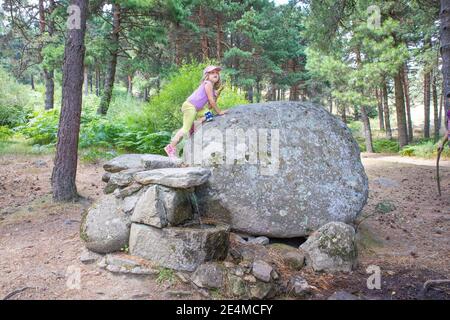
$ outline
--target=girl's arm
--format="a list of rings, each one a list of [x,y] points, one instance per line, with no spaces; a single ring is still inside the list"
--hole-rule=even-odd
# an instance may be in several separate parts
[[[221,115],[226,114],[218,108],[213,92],[213,86],[211,82],[207,81],[205,85],[205,90],[208,98],[209,106],[213,108],[218,115]]]

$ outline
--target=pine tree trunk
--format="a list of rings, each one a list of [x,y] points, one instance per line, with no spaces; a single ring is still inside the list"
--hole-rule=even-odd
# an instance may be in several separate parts
[[[375,91],[377,102],[378,113],[379,125],[379,129],[382,131],[386,130],[385,129],[384,121],[383,108],[382,93],[380,92],[382,91],[377,88],[376,87]]]
[[[32,75],[30,76],[31,86],[32,90],[35,91],[35,89],[34,76]]]
[[[413,138],[413,127],[411,115],[411,109],[410,100],[409,89],[408,70],[408,66],[406,62],[402,71],[402,80],[403,88],[405,99],[405,103],[407,119],[408,142],[412,142]]]
[[[95,90],[97,98],[99,95],[100,97],[100,69],[97,67],[96,66],[95,73]]]
[[[406,122],[405,106],[401,70],[399,70],[395,76],[394,79],[395,97],[395,101],[397,120],[398,141],[400,147],[406,146],[408,143],[408,138]]]
[[[110,44],[112,50],[107,72],[105,84],[101,100],[100,105],[97,112],[100,114],[106,115],[111,101],[115,78],[117,62],[118,55],[119,49],[119,34],[121,26],[121,9],[120,4],[116,3],[113,6],[113,28],[111,36],[111,40]]]
[[[440,51],[442,59],[443,86],[445,100],[444,100],[445,114],[450,107],[450,0],[441,0],[440,21]]]
[[[367,152],[372,153],[374,152],[373,147],[371,131],[370,122],[365,106],[361,106],[361,119],[363,123],[365,140],[366,150]]]
[[[72,201],[78,198],[76,183],[76,178],[78,154],[78,144],[82,103],[83,69],[85,48],[84,43],[88,5],[88,0],[72,0],[70,4],[80,7],[80,28],[69,29],[65,45],[63,72],[62,95],[63,105],[61,109],[56,150],[55,161],[51,179],[53,194],[53,198],[57,201]]]
[[[45,110],[48,110],[53,109],[54,103],[54,84],[53,77],[54,79],[54,74],[53,70],[50,71],[46,69],[44,69],[45,89],[46,87],[45,94]]]
[[[132,96],[133,94],[133,84],[132,75],[128,75],[127,77],[128,83],[128,95]]]
[[[426,72],[425,71],[424,76],[423,86],[424,90],[424,138],[430,138],[430,89],[430,85],[431,81],[430,72]]]
[[[206,32],[206,24],[205,19],[203,6],[199,6],[199,23],[201,35],[201,42],[200,40],[202,55],[202,61],[205,61],[209,59],[209,51],[208,40]]]
[[[89,68],[88,79],[90,91],[91,95],[93,92],[93,75],[92,68]]]
[[[53,69],[43,68],[43,72],[45,85],[45,103],[44,107],[46,111],[47,110],[53,109],[54,105],[54,73]],[[46,20],[45,15],[44,0],[39,0],[38,6],[39,10],[39,29],[42,36],[45,32],[45,27],[47,23],[47,29],[49,36],[53,35],[54,28],[52,19],[50,18]],[[49,14],[51,14],[55,6],[54,1],[52,0],[49,6]],[[41,44],[41,50],[42,48],[44,44]],[[43,58],[41,56],[41,61]]]
[[[432,83],[432,90],[433,104],[433,108],[434,114],[433,112],[434,124],[434,140],[436,143],[439,139],[439,118],[438,111],[439,113],[438,106],[438,98],[437,91],[436,76],[435,72],[433,72]]]
[[[216,54],[217,60],[221,61],[219,60],[221,59],[223,55],[222,51],[223,51],[222,47],[223,37],[223,26],[222,17],[220,13],[218,13],[216,17],[216,26],[217,30],[216,35]]]
[[[87,96],[89,92],[88,91],[88,68],[85,64],[84,69],[83,77],[84,75],[83,87],[84,95]]]
[[[386,136],[390,141],[392,138],[392,131],[390,123],[390,114],[388,98],[388,93],[386,80],[384,80],[383,85],[383,89],[382,93],[383,97],[383,108],[385,123]]]
[[[333,111],[333,101],[331,96],[329,96],[329,111],[331,115]]]

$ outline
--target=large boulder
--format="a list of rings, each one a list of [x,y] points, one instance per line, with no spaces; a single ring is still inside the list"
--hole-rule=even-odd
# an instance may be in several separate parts
[[[102,197],[91,207],[88,210],[82,221],[80,235],[86,246],[90,250],[99,253],[106,253],[118,251],[127,245],[130,231],[130,215],[126,213],[123,208],[123,201],[111,194]]]
[[[361,162],[359,148],[350,131],[344,123],[321,106],[305,102],[271,102],[239,106],[230,110],[225,116],[217,117],[212,121],[204,124],[185,145],[183,156],[188,165],[207,167],[211,168],[212,175],[206,184],[197,188],[198,204],[203,214],[229,223],[234,230],[250,234],[277,237],[290,237],[305,236],[330,221],[352,222],[361,211],[366,202],[368,194],[368,180]]]
[[[310,265],[315,271],[334,272],[340,271],[349,272],[357,265],[357,250],[355,240],[355,231],[353,227],[340,222],[330,222],[320,228],[309,237],[307,241],[299,247],[307,253],[307,265]]]

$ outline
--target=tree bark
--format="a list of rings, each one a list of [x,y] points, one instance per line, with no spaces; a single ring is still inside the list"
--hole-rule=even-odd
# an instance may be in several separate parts
[[[431,103],[430,90],[431,77],[429,71],[428,71],[424,73],[423,83],[424,95],[424,138],[430,138],[430,101]]]
[[[411,109],[410,100],[409,89],[408,70],[408,66],[406,62],[402,71],[402,80],[403,88],[405,99],[405,103],[407,119],[408,142],[412,142],[413,138],[413,127],[411,115]]]
[[[221,12],[216,15],[216,29],[217,27],[216,36],[216,54],[217,60],[221,61],[219,60],[221,59],[223,55],[222,51],[223,33],[223,24]]]
[[[450,0],[441,0],[440,19],[440,51],[442,59],[443,88],[444,94],[444,103],[446,114],[450,107]]]
[[[97,98],[99,95],[100,97],[100,71],[99,67],[96,67],[95,70],[95,90]]]
[[[199,22],[201,37],[200,41],[201,47],[202,57],[202,61],[205,61],[209,59],[209,49],[208,38],[206,32],[206,25],[204,11],[203,6],[199,6]]]
[[[84,79],[83,83],[84,95],[87,96],[89,92],[88,91],[88,68],[85,64],[83,74]]]
[[[31,87],[34,92],[35,90],[35,88],[34,77],[31,73],[30,79],[31,83]]]
[[[53,198],[57,201],[72,201],[78,198],[76,183],[76,178],[78,154],[78,146],[82,101],[83,69],[85,49],[84,41],[88,4],[88,0],[72,0],[71,5],[79,6],[80,12],[80,28],[69,29],[65,46],[63,72],[62,95],[63,107],[62,105],[60,116],[55,160],[51,180],[53,192]]]
[[[392,139],[392,131],[390,123],[390,114],[388,98],[388,93],[386,80],[384,80],[383,85],[382,91],[383,101],[383,108],[385,123],[386,136],[389,140]]]
[[[119,49],[119,36],[121,25],[121,9],[120,4],[114,2],[113,7],[113,28],[111,36],[111,42],[110,42],[112,50],[107,72],[105,84],[98,112],[100,114],[106,115],[111,101],[115,78],[117,62],[118,55]]]
[[[439,117],[438,113],[439,111],[438,104],[438,100],[436,78],[436,72],[433,72],[432,83],[432,90],[433,104],[433,108],[434,114],[433,112],[434,124],[434,142],[437,142],[439,139]]]
[[[365,140],[366,150],[366,152],[372,153],[374,152],[373,147],[372,136],[371,132],[370,121],[368,116],[367,111],[365,106],[361,106],[361,119],[363,123]]]
[[[128,83],[128,91],[127,89],[128,95],[132,96],[133,94],[133,84],[132,75],[129,74],[127,77]]]
[[[377,88],[376,87],[375,91],[377,102],[378,115],[379,123],[379,129],[382,131],[386,130],[385,129],[384,121],[383,108],[382,93],[380,92],[382,91]]]
[[[405,106],[401,70],[399,70],[395,76],[394,79],[395,97],[395,101],[397,120],[398,141],[400,147],[406,146],[408,143],[408,138],[406,122]]]
[[[54,105],[54,71],[51,67],[50,69],[44,67],[43,72],[46,91],[45,89],[45,102],[44,106],[45,110],[53,109]],[[45,13],[44,2],[43,0],[39,0],[39,26],[41,35],[44,35],[45,31],[45,27],[47,24],[47,29],[49,36],[52,36],[54,31],[54,26],[52,18],[48,18],[46,22]],[[55,4],[53,0],[50,0],[48,11],[49,15],[51,14],[55,7]],[[41,47],[42,48],[44,44],[42,44]],[[43,59],[43,57],[40,58]]]

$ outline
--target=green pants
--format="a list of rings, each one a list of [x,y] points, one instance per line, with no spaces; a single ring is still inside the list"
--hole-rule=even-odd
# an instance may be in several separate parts
[[[181,111],[183,112],[183,125],[182,129],[184,134],[187,135],[192,127],[195,120],[201,118],[201,116],[202,118],[207,110],[206,104],[204,108],[198,111],[196,110],[195,106],[191,103],[187,101],[185,101],[182,105]]]

